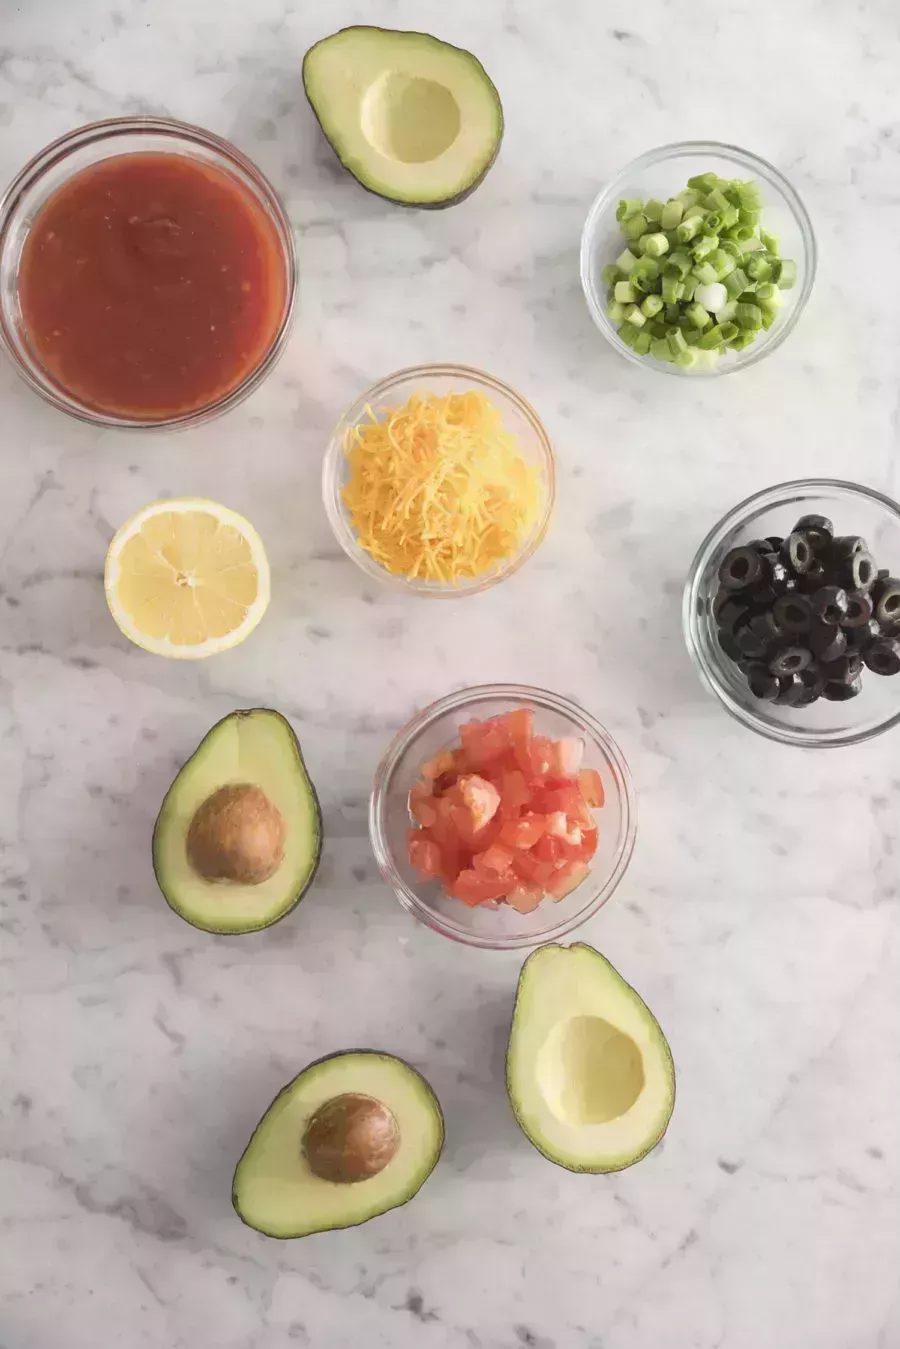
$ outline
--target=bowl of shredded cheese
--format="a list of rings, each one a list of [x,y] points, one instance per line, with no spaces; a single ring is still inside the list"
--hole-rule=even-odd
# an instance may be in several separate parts
[[[512,574],[535,552],[547,531],[555,493],[554,455],[547,433],[533,409],[520,395],[495,377],[465,366],[412,367],[392,374],[362,394],[344,413],[328,445],[323,468],[323,495],[327,515],[341,547],[371,577],[422,595],[458,597],[479,592]]]

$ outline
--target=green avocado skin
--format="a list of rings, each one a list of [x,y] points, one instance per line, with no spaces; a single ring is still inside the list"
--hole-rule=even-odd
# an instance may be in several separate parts
[[[493,155],[477,178],[459,193],[439,201],[423,202],[418,203],[386,195],[372,188],[346,165],[334,147],[322,123],[315,105],[309,94],[306,79],[306,60],[320,43],[316,43],[306,53],[303,64],[304,93],[325,139],[346,171],[369,193],[391,203],[408,209],[431,210],[441,210],[462,203],[477,190],[496,161],[500,151],[505,127],[502,105],[496,88],[478,58],[466,49],[454,47],[474,62],[482,70],[484,77],[496,94],[499,118],[498,134]],[[341,29],[319,41],[324,42],[351,29],[388,33],[401,30],[389,30],[376,25],[352,25]],[[402,30],[404,35],[434,37],[419,30]],[[455,45],[439,39],[444,46],[451,47]]]
[[[400,1063],[423,1083],[428,1091],[435,1114],[440,1126],[440,1139],[431,1169],[422,1180],[423,1185],[436,1166],[442,1154],[445,1140],[445,1122],[440,1102],[426,1079],[404,1059],[379,1050],[355,1048],[337,1051],[323,1056],[311,1062],[278,1092],[263,1112],[235,1168],[232,1183],[232,1205],[240,1221],[253,1231],[269,1240],[290,1241],[304,1238],[261,1233],[246,1220],[240,1211],[235,1184],[241,1162],[251,1146],[260,1126],[278,1100],[293,1089],[295,1083],[309,1071],[329,1061],[346,1056],[367,1055],[392,1059]],[[310,1236],[325,1232],[361,1226],[372,1219],[364,1219],[359,1222],[351,1222],[305,1234]],[[395,1207],[404,1207],[418,1193],[418,1188],[402,1204]]]
[[[274,709],[264,708],[239,709],[220,719],[207,733],[182,768],[203,749],[209,739],[229,720],[251,718],[255,713],[262,712],[276,716],[283,724],[294,743],[299,760],[306,777],[311,801],[314,807],[316,824],[316,850],[310,873],[305,883],[290,905],[276,918],[269,922],[237,931],[233,929],[218,929],[213,926],[200,927],[189,920],[172,901],[160,875],[157,860],[158,841],[161,823],[164,819],[166,804],[182,770],[177,773],[162,803],[155,822],[152,839],[152,857],[154,872],[158,885],[168,905],[177,916],[199,931],[205,931],[217,936],[238,937],[274,926],[295,910],[313,883],[320,864],[323,845],[323,821],[321,807],[312,779],[307,771],[300,744],[292,727],[285,717]]]
[[[521,1131],[535,1149],[553,1164],[576,1174],[609,1174],[628,1169],[642,1160],[661,1142],[667,1131],[674,1109],[676,1090],[674,1064],[667,1040],[662,1036],[671,1069],[672,1107],[666,1125],[656,1138],[651,1139],[642,1151],[620,1165],[599,1168],[566,1163],[545,1150],[526,1129],[520,1116],[511,1085],[509,1067],[509,1048],[506,1057],[506,1090],[511,1110]],[[516,1014],[522,982],[531,959],[545,948],[539,947],[525,961],[519,975],[510,1027],[510,1035]],[[570,949],[581,947],[609,963],[598,951],[587,943],[571,943]],[[643,1003],[651,1020],[659,1029],[659,1024],[648,1007]],[[623,979],[622,983],[636,993],[634,989]],[[561,946],[561,942],[549,944]]]

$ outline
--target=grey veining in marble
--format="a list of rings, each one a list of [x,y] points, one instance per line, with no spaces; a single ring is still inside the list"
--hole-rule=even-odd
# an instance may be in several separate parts
[[[234,139],[282,189],[297,235],[301,273],[298,320],[285,360],[259,393],[225,419],[181,436],[136,438],[84,428],[40,404],[0,362],[0,1345],[19,1349],[653,1349],[896,1349],[900,1344],[900,946],[897,885],[900,788],[897,736],[817,758],[760,741],[729,721],[699,687],[680,639],[679,591],[694,548],[715,518],[744,494],[789,476],[844,475],[900,495],[900,341],[890,251],[900,232],[899,35],[896,0],[477,2],[238,0],[0,0],[0,179],[71,126],[127,111],[174,114]],[[638,850],[618,895],[584,931],[642,992],[668,1032],[678,1068],[678,1107],[664,1145],[636,1169],[608,1178],[574,1176],[548,1165],[513,1127],[501,1074],[518,958],[464,950],[415,926],[377,878],[366,835],[366,794],[380,751],[415,707],[454,687],[501,678],[541,684],[580,698],[615,733],[632,765],[641,804]],[[735,378],[704,384],[655,378],[617,358],[590,325],[576,274],[580,227],[595,190],[631,157],[663,141],[711,136],[748,146],[782,167],[807,201],[822,248],[818,282],[804,320],[778,355]],[[339,412],[365,385],[398,366],[438,359],[484,365],[532,399],[558,446],[561,494],[556,528],[534,562],[508,583],[450,610],[373,589],[335,546],[319,503],[320,453]],[[265,1102],[310,1058],[360,1041],[401,1053],[426,1072],[446,1108],[446,1157],[414,1203],[358,1230],[276,1245],[241,1227],[230,1209],[230,1172]],[[153,884],[148,847],[154,814],[175,769],[213,721],[236,706],[275,704],[293,719],[323,801],[328,843],[318,885],[297,913],[266,934],[228,941],[197,934],[170,914]],[[405,212],[364,193],[338,168],[302,97],[300,59],[313,40],[354,20],[431,29],[480,55],[503,97],[508,131],[498,163],[474,197],[449,212]],[[250,515],[267,542],[275,575],[271,614],[244,647],[197,668],[155,660],[120,640],[106,612],[100,576],[108,538],[128,514],[159,495],[215,496]]]

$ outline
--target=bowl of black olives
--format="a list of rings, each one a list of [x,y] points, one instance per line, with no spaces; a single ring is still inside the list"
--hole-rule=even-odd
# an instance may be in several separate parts
[[[872,489],[839,480],[809,480],[783,484],[750,497],[727,514],[705,538],[691,568],[684,594],[684,626],[687,645],[704,681],[732,715],[752,729],[784,743],[815,747],[855,744],[900,723],[900,505]]]

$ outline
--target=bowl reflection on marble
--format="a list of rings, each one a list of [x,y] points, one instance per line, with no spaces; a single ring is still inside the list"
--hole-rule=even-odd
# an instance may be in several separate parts
[[[617,744],[603,726],[573,702],[538,688],[500,684],[475,687],[447,696],[418,713],[395,738],[378,767],[370,803],[370,835],[379,870],[405,909],[432,929],[462,943],[489,949],[512,949],[558,940],[593,916],[611,896],[630,862],[636,834],[636,806],[629,768]],[[414,823],[408,810],[409,791],[417,780],[421,764],[442,749],[458,746],[460,725],[468,721],[502,715],[522,706],[534,709],[537,732],[555,738],[572,736],[584,740],[584,764],[601,772],[606,796],[604,807],[597,812],[599,843],[587,880],[558,903],[545,898],[532,913],[520,914],[504,903],[470,907],[445,893],[437,881],[424,881],[409,864],[407,838]]]
[[[648,152],[627,165],[598,195],[589,212],[582,234],[580,264],[582,287],[594,323],[620,354],[636,364],[667,374],[700,377],[725,375],[755,364],[780,346],[795,326],[811,292],[816,270],[816,243],[810,219],[801,199],[786,178],[769,163],[748,151],[717,142],[694,141],[670,144]],[[797,281],[792,289],[784,292],[785,304],[773,326],[742,351],[727,351],[716,362],[704,363],[689,369],[636,353],[621,340],[607,312],[606,289],[601,270],[621,253],[624,243],[616,212],[620,198],[669,198],[685,188],[689,177],[711,171],[726,179],[757,180],[763,195],[762,226],[778,238],[780,255],[797,263]]]
[[[555,497],[555,459],[551,442],[537,414],[527,401],[501,380],[474,368],[452,365],[429,365],[403,369],[389,376],[362,393],[344,413],[334,431],[325,454],[322,483],[324,506],[336,539],[348,556],[371,578],[423,597],[456,598],[478,593],[513,575],[536,551],[547,533]],[[541,470],[541,500],[537,519],[515,553],[489,572],[451,584],[392,574],[361,547],[342,496],[349,474],[344,445],[346,434],[381,408],[402,405],[414,394],[427,392],[442,396],[472,391],[482,394],[502,415],[504,429],[516,436],[519,452],[528,464]]]
[[[859,534],[865,538],[878,566],[900,574],[900,505],[870,488],[847,482],[826,479],[789,482],[755,494],[739,504],[718,522],[703,542],[692,564],[683,595],[684,638],[702,680],[732,716],[749,728],[781,743],[813,748],[849,745],[862,742],[900,723],[900,676],[882,677],[863,668],[861,694],[843,703],[821,699],[803,708],[780,706],[754,698],[740,669],[721,651],[711,608],[718,586],[718,568],[729,549],[769,535],[786,535],[801,515],[818,514],[831,519],[838,534]]]

